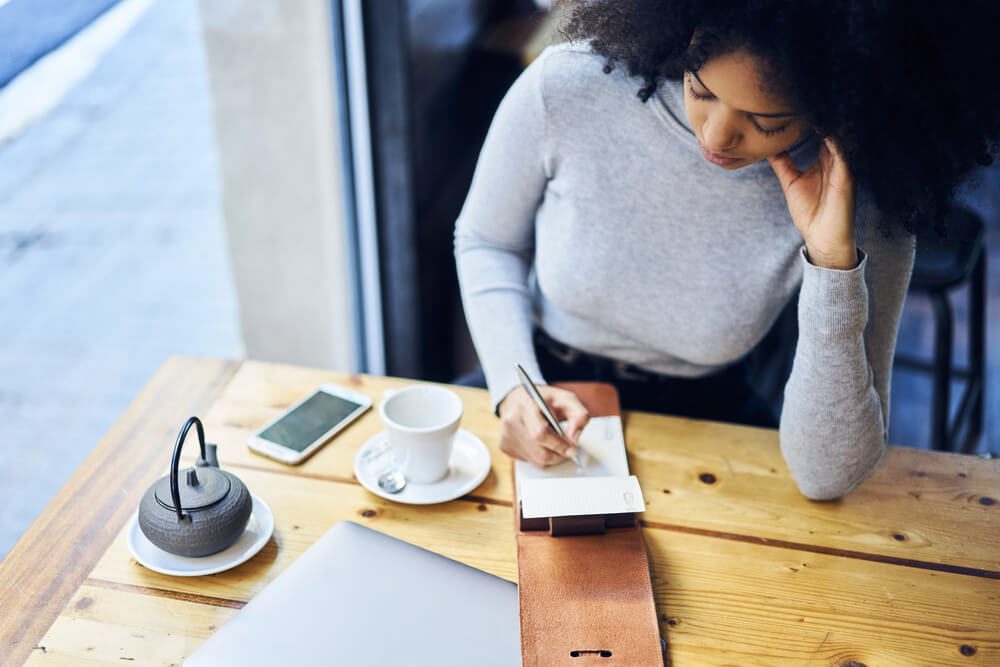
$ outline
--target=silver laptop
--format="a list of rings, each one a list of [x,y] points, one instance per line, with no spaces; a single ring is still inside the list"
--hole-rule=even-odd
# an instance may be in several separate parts
[[[389,666],[488,666],[507,667],[521,665],[517,587],[510,582],[346,520],[334,526],[183,663],[191,667],[302,665]]]

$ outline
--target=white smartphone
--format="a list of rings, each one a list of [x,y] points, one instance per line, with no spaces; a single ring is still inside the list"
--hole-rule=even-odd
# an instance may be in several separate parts
[[[297,464],[306,459],[334,435],[356,419],[372,405],[372,399],[366,395],[338,385],[326,384],[298,402],[249,438],[248,445],[251,450],[287,464]]]

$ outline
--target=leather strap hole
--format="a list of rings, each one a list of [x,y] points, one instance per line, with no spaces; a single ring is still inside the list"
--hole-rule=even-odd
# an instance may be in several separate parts
[[[609,658],[613,656],[612,651],[603,649],[586,649],[582,650],[570,650],[570,656],[574,658],[595,655],[603,658]]]

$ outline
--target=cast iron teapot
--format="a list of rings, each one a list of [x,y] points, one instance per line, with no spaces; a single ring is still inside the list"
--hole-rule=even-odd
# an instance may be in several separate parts
[[[170,474],[151,486],[141,500],[138,515],[139,525],[144,535],[157,547],[176,555],[192,557],[206,556],[220,551],[232,545],[244,531],[252,512],[252,498],[246,486],[235,475],[219,469],[215,444],[206,445],[203,426],[198,417],[190,417],[180,432],[173,451]],[[182,445],[192,425],[196,426],[201,455],[194,467],[186,468],[179,476],[178,467]]]

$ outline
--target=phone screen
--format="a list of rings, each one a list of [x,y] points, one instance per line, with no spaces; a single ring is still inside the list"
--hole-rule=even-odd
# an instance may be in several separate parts
[[[260,433],[259,437],[296,451],[301,452],[360,407],[358,403],[319,390],[297,407]]]

